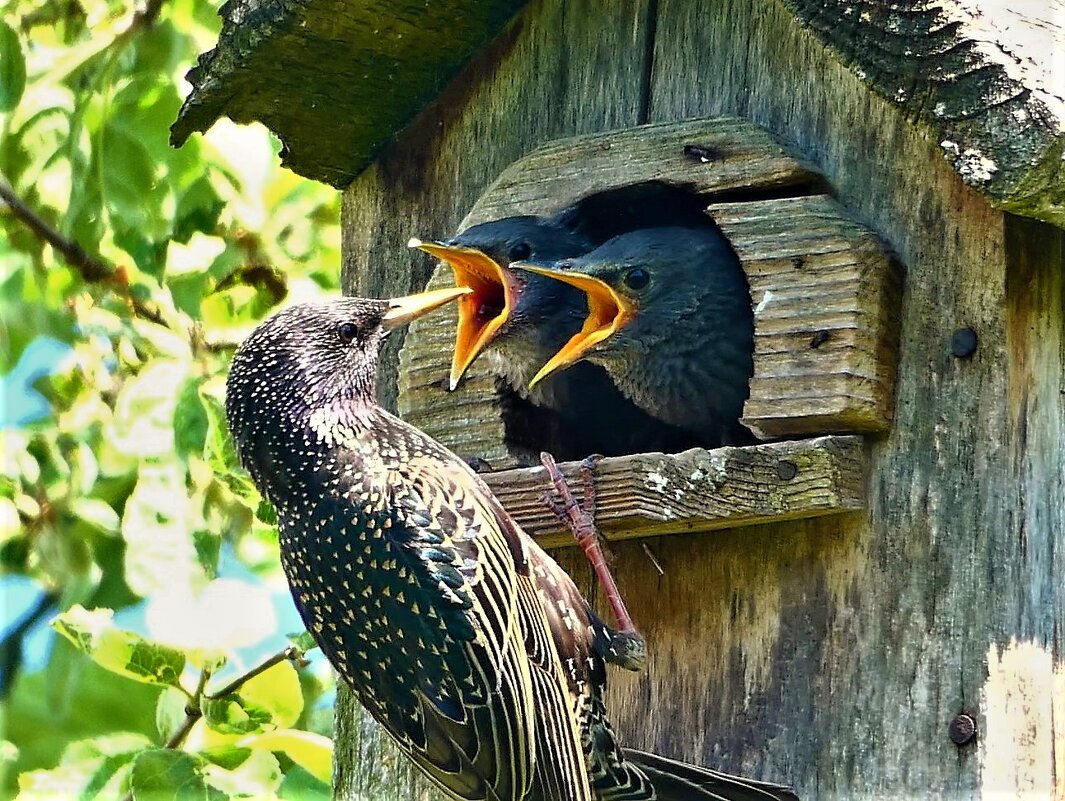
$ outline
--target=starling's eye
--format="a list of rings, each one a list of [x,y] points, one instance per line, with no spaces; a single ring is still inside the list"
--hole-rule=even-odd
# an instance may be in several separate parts
[[[625,273],[623,280],[624,284],[631,290],[638,291],[646,287],[650,281],[650,274],[645,268],[634,268]]]
[[[511,262],[523,261],[527,259],[531,256],[532,252],[531,246],[526,242],[520,242],[511,248],[508,254],[508,260]]]
[[[358,327],[353,322],[342,322],[337,327],[337,335],[342,344],[347,345],[354,341],[358,334]]]

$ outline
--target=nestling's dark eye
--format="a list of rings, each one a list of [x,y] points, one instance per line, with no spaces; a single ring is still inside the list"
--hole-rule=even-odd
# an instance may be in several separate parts
[[[508,254],[508,259],[510,262],[523,261],[529,258],[532,252],[531,246],[525,242],[520,242],[511,248]]]
[[[650,274],[646,269],[640,268],[635,268],[630,270],[624,275],[623,280],[624,284],[630,289],[636,291],[640,290],[646,287],[650,280]]]
[[[342,322],[337,327],[337,335],[340,341],[346,345],[351,343],[358,336],[358,327],[353,322]]]

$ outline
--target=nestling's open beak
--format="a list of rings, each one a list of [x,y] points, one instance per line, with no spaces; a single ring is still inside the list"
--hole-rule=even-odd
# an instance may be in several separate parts
[[[462,376],[485,347],[492,341],[502,325],[508,320],[517,300],[517,287],[514,278],[499,264],[482,252],[476,249],[433,242],[424,242],[412,238],[407,245],[422,250],[447,263],[453,271],[456,285],[470,290],[458,302],[458,323],[450,376],[450,389],[454,390]]]
[[[578,272],[545,268],[521,263],[513,263],[510,267],[546,276],[571,285],[583,291],[587,297],[588,313],[582,327],[538,372],[529,383],[530,389],[550,374],[577,361],[585,353],[597,344],[606,340],[623,327],[636,314],[636,306],[606,283],[598,279]]]
[[[451,301],[469,294],[473,291],[467,287],[450,287],[389,299],[389,308],[383,319],[383,325],[385,329],[390,329],[400,326],[437,308]]]

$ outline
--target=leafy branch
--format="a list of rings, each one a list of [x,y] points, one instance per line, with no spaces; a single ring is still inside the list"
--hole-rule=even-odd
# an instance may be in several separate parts
[[[23,224],[36,236],[55,250],[88,283],[105,286],[125,298],[138,316],[160,325],[169,327],[159,310],[132,295],[124,270],[106,264],[101,260],[89,254],[79,243],[62,235],[23,201],[4,178],[0,175],[0,198],[5,202],[13,217]]]
[[[307,664],[302,650],[296,646],[289,646],[235,679],[221,689],[213,693],[206,693],[205,688],[211,677],[212,669],[206,666],[202,669],[195,689],[184,708],[185,718],[162,747],[168,750],[180,749],[197,722],[204,716],[203,702],[220,701],[239,692],[246,683],[280,663],[289,662],[296,668]],[[124,801],[133,801],[133,788],[124,796]]]

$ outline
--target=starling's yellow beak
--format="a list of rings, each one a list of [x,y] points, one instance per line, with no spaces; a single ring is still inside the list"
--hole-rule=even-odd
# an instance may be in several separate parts
[[[507,321],[516,302],[516,289],[514,280],[499,264],[482,252],[476,249],[410,239],[408,246],[420,249],[447,263],[453,271],[456,285],[469,290],[458,302],[458,323],[450,376],[450,389],[454,390],[462,376],[485,347],[492,341],[502,325]]]
[[[579,272],[551,269],[514,262],[512,267],[552,278],[571,285],[583,291],[587,297],[588,313],[581,328],[538,372],[529,383],[530,389],[550,374],[579,360],[582,355],[597,344],[607,339],[623,327],[636,314],[636,306],[628,299],[614,290],[610,285],[598,279]]]
[[[438,289],[392,299],[388,300],[389,308],[383,319],[383,325],[387,330],[402,325],[435,309],[451,301],[469,294],[472,290],[467,287],[451,287],[443,289]]]

